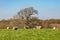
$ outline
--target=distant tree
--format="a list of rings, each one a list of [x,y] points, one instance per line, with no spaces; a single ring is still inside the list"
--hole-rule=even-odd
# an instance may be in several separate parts
[[[30,22],[31,15],[37,14],[39,12],[32,7],[28,7],[30,8],[27,8],[20,10],[17,14],[19,17],[26,20],[26,25],[29,26],[29,22]]]

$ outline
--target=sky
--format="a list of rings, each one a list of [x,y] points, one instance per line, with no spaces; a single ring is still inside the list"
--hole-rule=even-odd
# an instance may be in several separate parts
[[[34,9],[38,10],[38,15],[34,15],[40,19],[52,19],[52,18],[56,19],[60,19],[60,0],[0,0],[0,19],[9,19],[13,17],[13,16],[17,14],[17,12],[21,10],[22,9],[29,7],[33,7]]]

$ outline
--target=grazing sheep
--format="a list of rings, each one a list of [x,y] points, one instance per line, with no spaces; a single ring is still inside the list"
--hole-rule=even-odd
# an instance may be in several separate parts
[[[25,29],[26,29],[25,25],[24,28]]]
[[[6,28],[9,29],[9,27]]]
[[[37,29],[41,29],[41,26],[36,26],[35,28]]]
[[[17,30],[18,28],[17,27],[13,27],[13,30]]]
[[[57,27],[53,27],[53,30],[57,29],[55,28]]]
[[[38,27],[41,29],[41,26]]]

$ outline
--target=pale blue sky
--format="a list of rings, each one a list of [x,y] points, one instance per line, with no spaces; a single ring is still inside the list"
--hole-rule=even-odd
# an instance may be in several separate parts
[[[46,19],[55,18],[60,19],[60,0],[0,0],[0,19],[8,19],[12,17],[16,14],[17,14],[18,11],[25,8],[30,7],[34,7],[37,11],[38,9],[38,14],[40,15],[34,15],[40,18],[41,19]]]

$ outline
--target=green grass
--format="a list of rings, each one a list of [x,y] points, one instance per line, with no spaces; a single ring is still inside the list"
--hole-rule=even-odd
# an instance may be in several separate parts
[[[53,30],[51,29],[25,29],[13,30],[0,29],[0,40],[60,40],[60,29]]]

